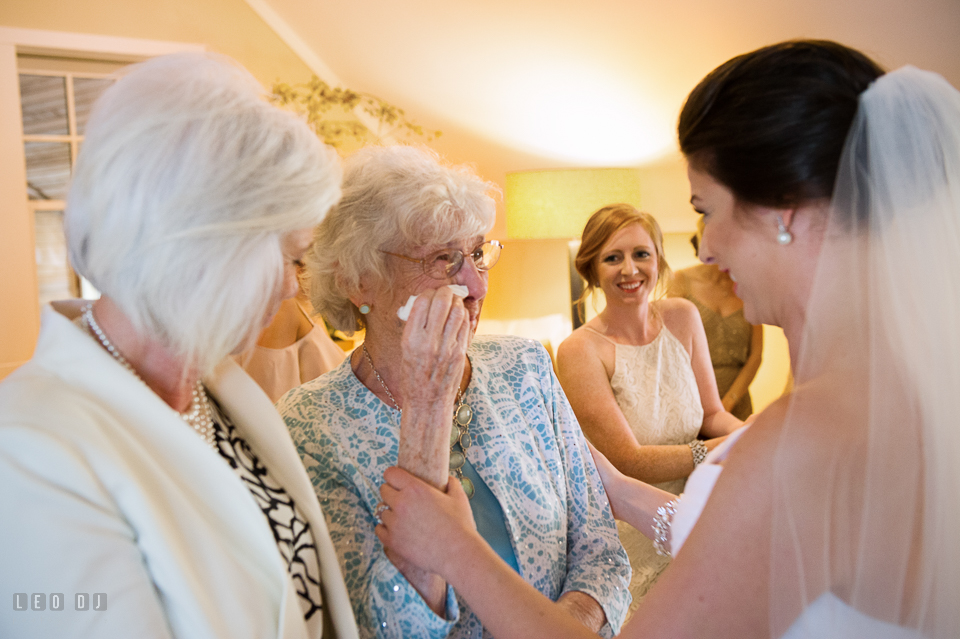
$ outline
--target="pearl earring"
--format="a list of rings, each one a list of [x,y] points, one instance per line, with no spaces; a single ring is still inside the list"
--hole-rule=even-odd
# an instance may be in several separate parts
[[[360,313],[364,315],[369,314],[371,310],[371,306],[368,304],[362,304],[358,309]]]
[[[777,217],[778,232],[777,237],[777,242],[781,245],[789,245],[793,240],[793,236],[787,229],[783,222],[782,218],[779,214]]]

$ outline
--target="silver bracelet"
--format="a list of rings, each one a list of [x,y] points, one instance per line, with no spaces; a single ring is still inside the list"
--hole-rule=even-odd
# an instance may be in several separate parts
[[[708,450],[706,446],[701,440],[696,439],[688,443],[689,448],[690,447],[693,459],[693,466],[695,468],[704,461],[708,453]]]
[[[679,499],[673,499],[657,509],[656,514],[653,519],[652,526],[654,534],[653,540],[653,547],[658,555],[663,556],[670,557],[669,542],[668,538],[672,522],[673,517],[676,513],[676,507],[679,503]]]

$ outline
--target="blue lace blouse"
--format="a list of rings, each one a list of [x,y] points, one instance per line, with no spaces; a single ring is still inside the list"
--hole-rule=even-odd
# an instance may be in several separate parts
[[[602,634],[609,636],[620,631],[629,603],[630,564],[619,540],[608,502],[582,432],[554,374],[549,356],[538,342],[521,338],[476,336],[468,352],[473,374],[464,399],[475,409],[469,459],[501,505],[522,577],[553,601],[567,591],[583,591],[601,604],[609,621]],[[348,359],[338,368],[287,393],[278,404],[320,500],[338,556],[362,637],[435,637],[478,638],[485,635],[479,620],[448,586],[446,618],[436,615],[384,554],[374,531],[374,512],[384,471],[398,460],[399,412],[383,403],[356,378]]]

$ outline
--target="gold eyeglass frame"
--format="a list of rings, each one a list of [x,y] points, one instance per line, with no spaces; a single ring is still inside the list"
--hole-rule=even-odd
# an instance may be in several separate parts
[[[422,259],[415,258],[401,254],[382,250],[380,252],[412,262],[420,264],[424,274],[431,278],[441,280],[451,278],[456,276],[466,262],[467,255],[458,249],[445,249],[434,252]],[[445,253],[449,253],[452,255],[459,254],[460,258],[454,270],[442,276],[438,276],[430,272],[430,268],[427,264],[432,264],[436,258]],[[483,267],[474,259],[474,264],[480,272],[488,271],[494,267],[498,262],[504,246],[502,243],[496,240],[486,240],[475,247],[469,254],[472,258],[482,247],[488,244],[498,249],[496,258],[490,266]]]

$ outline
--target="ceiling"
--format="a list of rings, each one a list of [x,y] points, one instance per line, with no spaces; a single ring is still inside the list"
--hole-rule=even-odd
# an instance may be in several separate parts
[[[675,155],[675,121],[685,96],[704,74],[733,55],[788,38],[809,37],[834,39],[864,51],[890,69],[908,63],[940,72],[960,87],[960,0],[595,0],[591,2],[564,0],[247,0],[323,79],[376,95],[404,108],[413,121],[445,132],[432,146],[455,162],[472,162],[485,177],[502,184],[505,172],[541,168],[589,166],[639,166]]]

